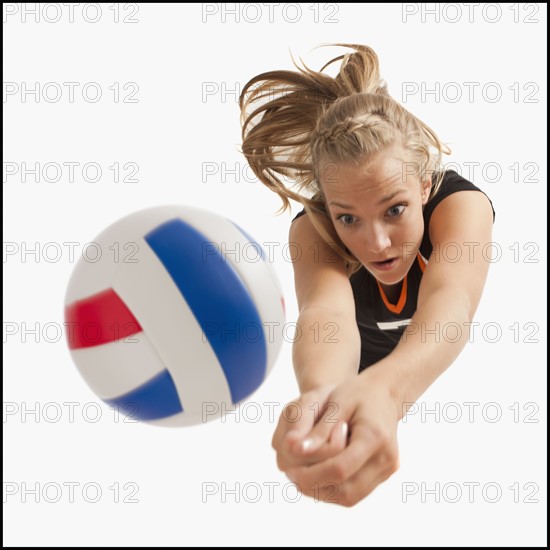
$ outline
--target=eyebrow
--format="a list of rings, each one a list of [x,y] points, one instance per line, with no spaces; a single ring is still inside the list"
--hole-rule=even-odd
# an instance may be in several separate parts
[[[388,202],[394,198],[397,195],[402,192],[408,190],[405,188],[399,188],[388,195],[383,197],[378,201],[377,206]],[[333,200],[327,204],[332,205],[338,206],[342,208],[353,208],[353,206]]]
[[[327,204],[332,205],[338,206],[342,208],[352,208],[352,206],[342,203],[341,203],[337,201],[331,201]]]
[[[399,188],[390,194],[384,197],[379,201],[378,201],[377,205],[380,205],[390,201],[391,200],[397,195],[402,192],[408,190],[405,188]]]

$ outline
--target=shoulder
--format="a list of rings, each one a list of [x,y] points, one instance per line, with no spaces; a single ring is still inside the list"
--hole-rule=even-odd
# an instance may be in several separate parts
[[[302,216],[306,214],[306,212],[304,208],[302,208],[302,210],[291,220],[291,224],[296,220]]]
[[[476,243],[482,235],[490,234],[494,218],[494,213],[491,202],[483,192],[473,192],[458,192],[451,195],[439,203],[431,218],[428,230],[431,243],[461,242],[465,243],[473,238]]]
[[[446,170],[441,176],[441,183],[436,192],[431,195],[424,209],[424,218],[428,222],[436,209],[440,210],[439,205],[444,202],[448,204],[447,198],[460,192],[460,196],[467,202],[469,201],[464,198],[466,194],[462,192],[478,192],[473,195],[468,195],[468,199],[477,200],[485,200],[490,204],[494,222],[495,216],[495,212],[492,202],[486,193],[482,189],[453,170]],[[455,197],[452,202],[462,202]],[[484,198],[480,197],[482,194]]]
[[[447,170],[442,174],[435,174],[433,180],[434,185],[437,178],[441,178],[441,182],[435,193],[433,192],[423,210],[425,229],[421,245],[421,252],[427,259],[432,251],[434,242],[444,240],[452,234],[463,233],[467,228],[472,226],[474,217],[478,215],[486,216],[482,212],[487,212],[492,224],[495,219],[495,213],[492,202],[488,196],[482,189],[453,170]]]

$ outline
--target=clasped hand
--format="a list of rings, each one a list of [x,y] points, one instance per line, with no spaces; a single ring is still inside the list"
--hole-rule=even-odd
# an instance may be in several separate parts
[[[282,413],[272,440],[272,445],[276,452],[277,465],[297,486],[302,493],[324,502],[330,502],[346,506],[352,506],[368,495],[381,483],[390,477],[398,468],[397,424],[400,418],[397,406],[386,384],[366,371],[360,375],[337,386],[331,385],[320,386],[303,394],[296,400],[286,405]]]

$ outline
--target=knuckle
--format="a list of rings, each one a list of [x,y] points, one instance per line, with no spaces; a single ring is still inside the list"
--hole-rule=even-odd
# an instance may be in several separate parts
[[[348,490],[343,490],[341,495],[339,499],[339,503],[343,506],[349,508],[355,505],[358,501],[358,499]]]
[[[398,471],[399,467],[399,460],[397,456],[395,456],[391,461],[390,459],[389,465],[390,475],[392,475]]]
[[[380,447],[386,449],[390,447],[391,445],[392,440],[391,436],[388,432],[384,432],[380,431],[378,434],[378,443]]]
[[[338,491],[336,497],[337,502],[345,507],[349,501],[350,496],[349,494],[349,490],[342,486],[338,486]]]
[[[288,467],[289,466],[287,461],[286,461],[282,455],[278,454],[277,453],[276,462],[277,466],[280,471],[284,472]]]
[[[370,438],[375,447],[377,451],[384,454],[384,455],[395,447],[394,436],[390,430],[389,430],[376,427],[371,429]]]
[[[399,459],[398,455],[398,451],[395,447],[391,446],[389,446],[385,449],[385,453],[386,462],[390,464],[395,463],[397,463]]]
[[[385,448],[384,455],[384,461],[388,468],[394,472],[398,469],[399,465],[399,453],[397,447],[394,445],[389,445]]]
[[[385,432],[379,428],[374,426],[370,428],[370,432],[369,437],[374,443],[374,444],[378,447],[382,446],[385,438]]]
[[[336,483],[340,483],[346,480],[347,476],[347,471],[345,465],[337,463],[333,466],[331,474],[332,474],[332,480]]]

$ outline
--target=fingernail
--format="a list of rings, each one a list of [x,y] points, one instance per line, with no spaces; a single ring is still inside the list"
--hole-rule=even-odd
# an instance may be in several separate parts
[[[341,428],[344,439],[347,436],[348,432],[348,426],[346,422],[344,422]]]

